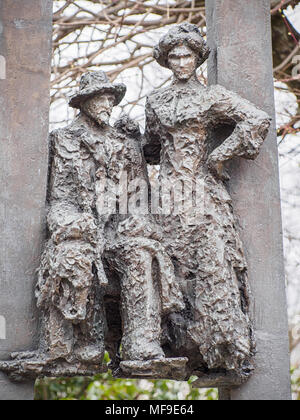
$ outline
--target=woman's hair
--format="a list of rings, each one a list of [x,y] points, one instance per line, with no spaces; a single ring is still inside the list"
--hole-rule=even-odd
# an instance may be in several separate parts
[[[191,48],[198,56],[197,67],[198,67],[206,61],[210,53],[210,50],[200,32],[199,28],[195,25],[188,23],[183,23],[174,27],[163,37],[161,39],[158,45],[154,49],[154,57],[159,64],[164,67],[169,68],[168,56],[170,51],[178,44],[185,44]]]

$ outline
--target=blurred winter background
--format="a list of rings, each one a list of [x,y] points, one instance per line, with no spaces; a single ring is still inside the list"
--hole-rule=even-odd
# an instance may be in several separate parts
[[[125,99],[114,112],[112,121],[117,119],[120,114],[125,112],[138,121],[143,129],[145,97],[153,90],[168,84],[171,77],[171,73],[157,65],[152,56],[152,49],[162,35],[174,24],[188,21],[197,24],[205,36],[206,31],[205,8],[204,0],[149,0],[54,0],[53,56],[51,86],[51,109],[50,120],[52,129],[66,125],[75,115],[73,110],[67,107],[68,97],[78,88],[80,77],[87,70],[103,70],[108,72],[111,80],[121,81],[127,85],[128,91]],[[287,287],[290,327],[290,342],[292,358],[294,389],[294,398],[300,398],[300,233],[300,52],[300,6],[297,0],[271,0],[270,10],[272,22],[274,73],[282,198]],[[174,383],[162,381],[158,384],[143,385],[128,381],[121,384],[109,378],[86,382],[82,377],[79,381],[61,381],[39,382],[37,386],[37,399],[47,399],[64,398],[83,399],[88,398],[90,390],[98,390],[91,399],[122,399],[149,398],[161,399],[165,398],[216,399],[216,391],[195,391],[188,385],[176,387]],[[201,82],[206,83],[206,65],[198,72]],[[107,380],[107,388],[103,384]]]

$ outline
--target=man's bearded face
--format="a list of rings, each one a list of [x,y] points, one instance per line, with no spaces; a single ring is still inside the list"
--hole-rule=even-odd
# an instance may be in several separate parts
[[[110,120],[111,115],[115,102],[115,98],[113,94],[106,93],[108,94],[101,94],[94,96],[86,101],[82,106],[82,111],[91,118],[95,121],[101,126],[108,125]]]

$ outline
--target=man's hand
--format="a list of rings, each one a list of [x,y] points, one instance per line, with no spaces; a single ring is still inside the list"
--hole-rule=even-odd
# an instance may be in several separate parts
[[[89,243],[93,244],[97,244],[97,227],[95,223],[93,215],[88,213],[62,212],[52,212],[51,217],[51,224],[49,220],[49,227],[52,233],[52,237],[53,241],[57,244],[67,240],[82,240]]]

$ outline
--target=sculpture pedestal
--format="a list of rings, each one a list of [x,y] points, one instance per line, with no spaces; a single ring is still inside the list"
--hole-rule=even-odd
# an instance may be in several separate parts
[[[18,359],[6,362],[0,362],[0,368],[2,371],[7,373],[10,379],[17,382],[21,382],[25,380],[34,380],[38,378],[49,377],[63,377],[86,376],[94,376],[95,374],[99,374],[107,372],[107,367],[100,364],[82,363],[84,362],[73,361],[69,363],[62,360],[51,360],[41,357],[33,357],[26,359]]]
[[[186,376],[186,366],[188,362],[188,358],[167,358],[165,359],[161,359],[145,361],[124,361],[120,363],[120,374],[122,377],[131,378],[158,379],[169,379],[181,381],[184,381],[188,379]]]

